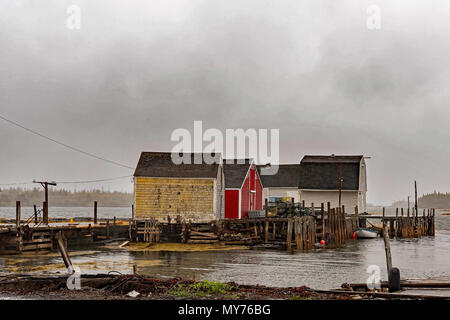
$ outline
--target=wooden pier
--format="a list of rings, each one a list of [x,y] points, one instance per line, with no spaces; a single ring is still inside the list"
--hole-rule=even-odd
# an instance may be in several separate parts
[[[19,200],[16,204],[16,219],[13,221],[5,221],[0,226],[0,254],[13,254],[30,253],[34,252],[39,253],[57,250],[57,240],[59,237],[67,248],[68,243],[73,244],[81,244],[88,242],[104,241],[113,238],[129,238],[129,235],[131,227],[128,221],[118,221],[115,219],[106,219],[98,220],[96,216],[96,209],[94,213],[94,219],[86,218],[75,219],[83,221],[75,221],[72,219],[68,223],[67,219],[54,219],[50,223],[46,214],[41,217],[38,210],[35,211],[33,216],[25,220],[21,219],[21,208]],[[44,203],[44,212],[46,207]]]
[[[369,227],[382,232],[383,228],[375,226],[368,220],[380,220],[382,224],[387,226],[389,236],[397,238],[405,238],[427,236],[434,236],[435,231],[434,222],[435,209],[427,209],[419,216],[416,210],[408,211],[397,209],[395,216],[381,215],[360,214],[356,206],[353,213],[346,213],[345,207],[331,208],[330,203],[315,207],[313,202],[309,208],[303,204],[284,204],[279,208],[275,208],[276,215],[269,216],[269,209],[266,203],[266,216],[261,218],[229,219],[216,220],[209,223],[198,223],[183,220],[181,216],[163,223],[153,219],[125,221],[116,221],[116,219],[98,219],[96,202],[95,202],[93,219],[85,218],[83,222],[48,222],[48,216],[41,218],[35,209],[35,215],[26,220],[21,219],[20,201],[16,204],[16,219],[10,224],[0,225],[0,254],[15,254],[27,252],[38,252],[56,250],[58,237],[67,245],[67,241],[78,243],[104,241],[113,238],[125,238],[131,241],[152,243],[165,242],[175,242],[197,244],[256,245],[267,248],[284,248],[288,250],[307,250],[317,247],[333,248],[344,245],[346,241],[353,238],[356,230],[361,227]]]
[[[307,209],[304,203],[299,206],[302,211],[285,204],[276,210],[278,216],[268,216],[261,218],[229,219],[223,219],[206,223],[196,223],[189,221],[184,221],[180,215],[175,221],[163,223],[152,219],[133,222],[132,241],[155,242],[177,242],[197,244],[208,244],[221,243],[227,245],[254,245],[267,248],[284,248],[288,250],[306,250],[318,247],[324,247],[331,248],[343,246],[347,240],[352,239],[356,230],[361,227],[374,229],[382,232],[382,227],[371,226],[369,220],[380,220],[382,224],[388,224],[389,236],[399,238],[430,236],[434,235],[434,209],[424,210],[423,217],[413,214],[406,216],[390,216],[382,215],[378,216],[359,213],[356,206],[353,213],[347,213],[344,206],[337,208],[331,208],[329,203],[316,207],[312,204]],[[280,212],[285,216],[280,216]]]

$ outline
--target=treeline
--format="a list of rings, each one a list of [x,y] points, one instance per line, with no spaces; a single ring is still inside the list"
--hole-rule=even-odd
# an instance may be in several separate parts
[[[93,206],[93,202],[98,201],[98,206],[115,207],[124,207],[131,206],[133,199],[133,195],[130,193],[113,191],[93,190],[72,191],[63,189],[61,190],[53,190],[49,187],[49,202],[50,206],[63,207],[84,207]],[[15,206],[16,201],[21,201],[21,206],[33,206],[34,204],[41,206],[44,200],[44,193],[43,188],[26,189],[18,188],[12,188],[8,189],[0,189],[0,206],[2,207]]]
[[[450,193],[443,193],[434,191],[434,193],[425,194],[418,198],[418,206],[421,208],[427,208],[446,209],[450,209]],[[397,201],[392,204],[393,207],[407,207],[407,201]],[[410,199],[411,203],[413,207],[414,199]]]

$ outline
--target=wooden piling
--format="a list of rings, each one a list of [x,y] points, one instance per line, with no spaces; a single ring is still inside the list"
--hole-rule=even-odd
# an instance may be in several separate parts
[[[387,267],[387,271],[389,277],[389,273],[392,267],[392,260],[390,246],[390,242],[388,232],[388,228],[387,223],[384,223],[383,226],[383,236],[385,247],[386,261]]]
[[[268,243],[269,241],[269,222],[267,219],[265,222],[265,243]]]
[[[321,224],[322,222],[322,240],[326,239],[325,238],[325,216],[324,203],[321,203],[321,215],[322,219]]]
[[[67,252],[67,244],[61,231],[60,231],[57,236],[57,245],[64,262],[65,266],[74,272],[73,266],[70,258]]]
[[[293,221],[292,219],[288,219],[287,231],[286,246],[287,250],[291,250],[292,246],[291,242],[292,240],[292,235]]]
[[[268,200],[269,199],[265,198],[265,204],[264,208],[265,212],[265,216],[267,219],[268,215]]]
[[[396,208],[396,213],[395,228],[395,232],[394,230],[395,237],[398,237],[398,231],[399,217],[398,219],[399,210],[400,209]]]
[[[272,240],[276,240],[276,222],[273,222],[272,238]]]
[[[34,221],[37,226],[38,223],[38,216],[37,207],[36,205],[32,206],[34,207]]]
[[[48,224],[49,221],[48,216],[48,202],[44,201],[46,202],[43,202],[43,222],[44,224]]]
[[[296,249],[298,250],[302,249],[302,246],[300,236],[301,238],[300,229],[300,219],[297,218],[299,217],[295,217],[294,220],[294,236]]]
[[[94,201],[94,224],[97,224],[97,201]]]
[[[21,215],[21,205],[20,201],[16,201],[16,228],[19,228],[20,227]]]

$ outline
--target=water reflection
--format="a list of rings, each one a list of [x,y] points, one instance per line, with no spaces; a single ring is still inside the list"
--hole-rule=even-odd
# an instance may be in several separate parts
[[[216,281],[232,281],[244,284],[257,284],[282,287],[307,285],[314,288],[323,289],[336,288],[346,282],[365,282],[369,276],[366,272],[368,265],[379,265],[382,279],[387,279],[383,240],[379,238],[366,240],[348,241],[344,247],[337,249],[319,249],[308,252],[300,252],[288,253],[283,251],[249,250],[177,252],[171,251],[131,251],[123,249],[109,249],[98,247],[89,249],[90,251],[71,250],[72,261],[81,268],[82,273],[106,273],[113,270],[123,273],[132,273],[135,264],[139,273],[157,277],[176,277],[206,279]],[[450,216],[439,216],[436,225],[436,236],[416,239],[391,240],[391,247],[394,266],[400,268],[402,277],[410,279],[437,277],[450,277]],[[36,272],[65,272],[61,259],[57,253],[51,255],[2,257],[5,261],[4,271],[9,272],[26,271],[27,267]]]

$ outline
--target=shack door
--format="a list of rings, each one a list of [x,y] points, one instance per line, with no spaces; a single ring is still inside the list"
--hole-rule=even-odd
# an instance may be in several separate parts
[[[239,217],[239,205],[240,207],[239,198],[239,190],[225,190],[225,218],[229,218],[238,219]]]

